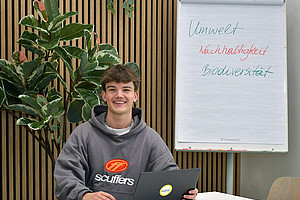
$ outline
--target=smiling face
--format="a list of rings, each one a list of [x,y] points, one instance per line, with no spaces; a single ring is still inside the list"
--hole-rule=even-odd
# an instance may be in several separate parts
[[[105,92],[103,89],[102,94],[102,96],[103,100],[107,103],[108,109],[108,115],[112,116],[115,115],[119,115],[117,116],[123,115],[127,117],[132,117],[132,109],[133,103],[137,101],[138,99],[138,92],[134,90],[134,86],[133,82],[123,83],[111,82],[106,83],[106,88]]]

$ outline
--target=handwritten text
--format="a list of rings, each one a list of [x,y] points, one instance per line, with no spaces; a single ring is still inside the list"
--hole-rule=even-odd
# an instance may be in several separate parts
[[[227,47],[224,44],[222,48],[220,45],[217,45],[217,47],[211,47],[211,44],[208,44],[206,47],[202,45],[200,48],[199,53],[200,54],[205,55],[209,54],[211,55],[215,54],[234,55],[241,54],[246,56],[242,58],[240,58],[241,61],[245,61],[249,56],[250,55],[260,55],[264,56],[266,53],[269,47],[270,46],[267,46],[263,48],[260,49],[254,46],[254,44],[251,45],[251,47],[247,47],[243,44],[239,45],[237,45],[234,47]]]
[[[259,66],[261,65],[250,67],[245,68],[239,67],[234,68],[226,65],[223,67],[219,67],[211,66],[208,64],[206,64],[202,69],[202,76],[236,76],[234,77],[243,76],[250,76],[261,77],[265,77],[270,74],[274,74],[275,73],[271,71],[271,66],[267,67]]]
[[[228,35],[230,34],[235,35],[236,31],[244,28],[239,27],[239,23],[238,21],[235,25],[231,24],[227,24],[226,26],[214,27],[203,26],[199,25],[202,24],[199,22],[193,23],[193,20],[190,21],[189,32],[189,36],[191,37],[197,35],[204,34],[211,35],[209,34],[220,35],[224,34]]]

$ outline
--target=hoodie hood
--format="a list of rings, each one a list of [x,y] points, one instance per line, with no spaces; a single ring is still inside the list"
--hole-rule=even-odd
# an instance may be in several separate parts
[[[132,136],[137,134],[143,130],[146,126],[146,124],[143,120],[143,112],[141,109],[137,108],[132,108],[132,113],[133,125],[129,132],[121,136],[106,128],[105,123],[106,116],[108,108],[107,106],[101,105],[97,105],[92,108],[92,115],[89,121],[90,125],[91,124],[102,132],[110,137],[114,140],[122,140],[126,138],[132,137]]]

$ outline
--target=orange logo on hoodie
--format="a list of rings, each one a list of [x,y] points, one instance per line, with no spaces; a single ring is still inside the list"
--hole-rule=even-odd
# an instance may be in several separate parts
[[[126,170],[128,168],[129,164],[126,160],[120,159],[115,159],[108,161],[105,165],[105,169],[110,172],[115,173],[122,172]]]

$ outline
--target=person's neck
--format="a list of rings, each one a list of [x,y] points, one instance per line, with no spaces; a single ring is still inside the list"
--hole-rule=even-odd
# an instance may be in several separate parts
[[[106,117],[106,121],[107,125],[111,127],[112,128],[117,129],[121,129],[126,128],[130,126],[132,122],[132,115],[113,115],[108,112]]]

